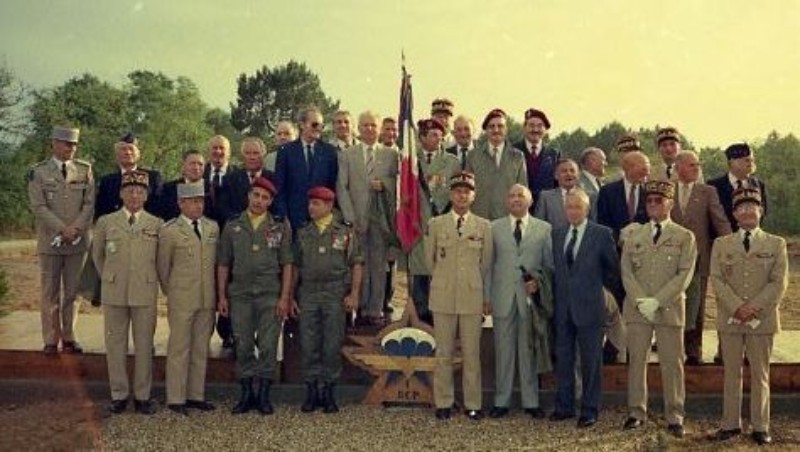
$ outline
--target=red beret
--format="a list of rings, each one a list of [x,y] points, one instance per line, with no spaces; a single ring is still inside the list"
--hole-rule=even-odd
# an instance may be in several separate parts
[[[543,122],[546,129],[549,129],[551,126],[551,124],[545,113],[542,111],[534,108],[530,108],[524,113],[525,123],[529,119],[534,117],[538,118]]]
[[[496,108],[489,112],[485,118],[482,123],[482,129],[484,130],[487,128],[488,124],[492,119],[500,117],[505,118],[507,117],[506,113],[502,109]]]
[[[333,190],[323,186],[316,186],[308,191],[308,195],[309,199],[316,199],[329,202],[333,202],[335,198],[335,194]]]
[[[433,119],[424,119],[417,122],[419,133],[423,135],[427,134],[431,130],[436,129],[440,130],[444,135],[445,131],[445,128],[443,124],[437,120]]]
[[[273,197],[277,194],[277,190],[273,183],[269,179],[259,176],[254,179],[251,188],[257,188],[255,187],[261,188],[270,192]]]

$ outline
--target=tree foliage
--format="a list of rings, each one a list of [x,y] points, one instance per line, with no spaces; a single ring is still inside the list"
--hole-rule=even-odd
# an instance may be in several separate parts
[[[237,101],[231,104],[231,121],[235,129],[243,134],[265,138],[272,135],[278,122],[283,119],[295,120],[300,109],[312,105],[320,108],[325,116],[329,116],[339,108],[339,101],[327,97],[321,87],[319,77],[307,68],[305,64],[290,60],[286,65],[270,68],[265,65],[250,77],[242,72],[237,81]]]

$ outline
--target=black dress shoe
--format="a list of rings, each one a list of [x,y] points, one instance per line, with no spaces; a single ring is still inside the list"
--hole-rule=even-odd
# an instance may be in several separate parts
[[[234,342],[232,338],[224,338],[222,342],[222,348],[227,349],[232,349],[234,346]]]
[[[737,428],[733,429],[719,429],[716,433],[712,435],[710,439],[716,441],[725,441],[741,434],[742,432],[741,428]]]
[[[721,355],[718,354],[714,356],[713,361],[716,364],[721,365],[723,364],[723,360],[721,356]]]
[[[451,416],[451,409],[449,408],[440,408],[435,410],[435,417],[440,420],[446,420],[450,418]]]
[[[759,445],[766,445],[772,443],[772,439],[768,432],[753,431],[751,434],[752,439]]]
[[[492,407],[489,413],[489,417],[492,418],[501,418],[507,416],[509,412],[509,409],[505,407],[501,407],[495,406],[493,407]]]
[[[201,411],[211,411],[215,410],[215,406],[211,403],[207,401],[187,400],[185,404],[187,408],[193,409],[197,409]]]
[[[128,399],[122,399],[120,400],[112,400],[108,407],[109,411],[114,414],[118,414],[123,412],[127,409]]]
[[[573,418],[575,416],[572,414],[563,413],[555,411],[550,415],[549,420],[551,421],[558,422]]]
[[[62,352],[69,354],[79,354],[83,353],[83,349],[77,341],[62,341]]]
[[[526,414],[535,419],[543,419],[547,417],[547,416],[543,409],[542,409],[538,407],[536,408],[525,408],[524,411]]]
[[[167,406],[169,410],[181,415],[188,416],[189,412],[186,404],[168,404]]]
[[[481,410],[467,410],[466,409],[465,414],[469,419],[476,421],[480,420],[483,418],[483,414]]]
[[[140,414],[148,415],[152,415],[156,412],[156,408],[154,403],[150,400],[135,400],[134,403],[135,411]]]
[[[683,425],[679,424],[669,424],[667,428],[668,432],[672,435],[677,438],[683,438],[684,434],[684,429]]]
[[[686,366],[699,366],[703,364],[703,363],[702,359],[696,356],[690,356],[686,358],[685,363]]]
[[[588,428],[594,426],[597,422],[597,418],[593,417],[582,417],[584,416],[580,417],[577,423],[577,427],[580,428]]]
[[[54,356],[58,354],[58,347],[55,345],[45,345],[43,349],[44,354],[47,356]]]
[[[635,429],[640,427],[643,425],[643,421],[640,420],[633,417],[628,417],[624,423],[623,428],[625,430]]]

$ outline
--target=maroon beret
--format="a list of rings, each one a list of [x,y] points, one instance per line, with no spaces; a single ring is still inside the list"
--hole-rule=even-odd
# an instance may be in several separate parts
[[[277,194],[277,190],[274,184],[268,179],[261,176],[257,176],[254,180],[252,184],[251,189],[256,187],[261,188],[270,192],[273,197]]]
[[[525,121],[526,123],[528,119],[535,117],[540,119],[544,124],[546,129],[549,129],[551,126],[551,124],[545,113],[543,111],[533,108],[527,109],[524,115]]]
[[[308,195],[309,199],[316,199],[329,202],[333,202],[335,198],[335,194],[333,190],[323,186],[316,186],[308,191]]]
[[[418,121],[417,126],[421,135],[425,135],[431,130],[436,129],[440,130],[444,135],[445,131],[445,128],[443,124],[437,120],[430,118],[432,119],[426,119]]]
[[[492,119],[500,117],[505,118],[508,116],[502,109],[496,108],[488,113],[482,123],[482,129],[484,130],[487,128],[488,124]]]

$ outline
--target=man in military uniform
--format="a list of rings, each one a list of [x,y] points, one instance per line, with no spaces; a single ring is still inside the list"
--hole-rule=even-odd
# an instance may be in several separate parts
[[[648,395],[646,370],[652,338],[654,333],[658,347],[659,363],[663,385],[664,410],[669,433],[677,437],[683,437],[684,400],[685,396],[683,365],[683,333],[685,318],[685,292],[693,274],[697,253],[694,236],[690,231],[670,220],[675,190],[673,183],[668,181],[650,181],[645,184],[646,211],[650,221],[642,225],[633,227],[630,236],[624,241],[621,265],[622,280],[626,293],[623,309],[623,318],[627,327],[628,350],[630,358],[628,365],[628,398],[629,416],[623,425],[626,430],[641,427],[646,420]]]
[[[295,295],[291,300],[282,298],[278,313],[284,318],[299,316],[300,338],[304,378],[307,389],[306,399],[300,409],[304,412],[312,412],[320,406],[326,414],[338,412],[333,390],[341,372],[341,349],[345,333],[345,313],[353,313],[358,306],[362,281],[363,257],[358,237],[351,225],[340,221],[332,214],[335,192],[323,186],[318,186],[309,190],[309,214],[312,221],[297,231],[294,247],[294,288],[291,293]],[[318,386],[321,381],[323,386],[321,393]]]
[[[442,138],[445,130],[443,125],[434,119],[418,120],[418,128],[421,148],[418,152],[418,156],[420,192],[420,214],[422,227],[426,229],[429,219],[445,212],[449,209],[449,190],[447,182],[452,175],[460,171],[459,163],[456,157],[442,150]],[[432,315],[429,309],[430,275],[430,269],[425,262],[424,253],[424,241],[427,239],[423,237],[415,243],[407,258],[409,273],[411,277],[411,296],[420,319],[432,324]]]
[[[268,211],[278,190],[267,178],[255,177],[248,196],[248,208],[239,217],[228,222],[223,230],[217,254],[217,274],[218,306],[220,314],[231,318],[236,354],[236,367],[241,386],[240,400],[232,409],[232,414],[242,414],[256,407],[264,416],[274,413],[269,394],[276,365],[278,341],[281,325],[276,309],[280,300],[288,299],[291,277],[291,231],[288,221],[274,217]],[[258,379],[258,396],[253,391],[254,379]]]
[[[740,231],[717,239],[713,246],[710,267],[710,275],[718,300],[717,325],[720,337],[724,366],[724,402],[722,428],[714,436],[719,440],[725,440],[741,434],[742,373],[743,355],[749,360],[750,378],[750,420],[752,428],[751,438],[760,446],[773,442],[769,433],[770,411],[769,363],[774,337],[780,330],[779,306],[787,288],[788,278],[787,247],[784,239],[761,230],[762,201],[761,194],[756,188],[737,189],[733,194],[732,209]]]
[[[480,344],[482,316],[491,314],[490,300],[484,298],[484,284],[490,277],[493,243],[489,221],[470,212],[470,207],[475,198],[475,183],[473,174],[462,172],[450,178],[450,185],[452,209],[450,213],[430,219],[425,244],[425,257],[432,274],[431,284],[430,307],[434,314],[434,332],[437,362],[434,373],[434,400],[436,408],[436,418],[442,420],[449,419],[454,402],[453,359],[457,332],[460,340],[463,363],[462,379],[465,413],[472,420],[482,419],[482,395],[480,353]]]
[[[94,239],[92,245],[92,257],[102,283],[101,291],[104,316],[105,341],[108,371],[112,402],[109,408],[112,413],[121,413],[126,408],[130,391],[126,366],[127,360],[129,331],[132,327],[135,353],[134,392],[136,411],[143,414],[154,414],[155,406],[151,400],[153,344],[156,322],[156,300],[158,293],[158,278],[156,264],[159,228],[163,225],[162,220],[144,211],[149,185],[148,172],[137,170],[122,174],[120,196],[124,206],[116,212],[102,216],[96,223]]]
[[[441,123],[445,130],[443,137],[443,147],[446,149],[455,145],[456,143],[455,139],[451,132],[452,130],[451,123],[454,113],[454,104],[450,99],[444,98],[436,98],[431,105],[431,118]]]
[[[37,238],[37,251],[40,263],[42,295],[40,305],[44,353],[51,356],[57,353],[60,340],[64,353],[81,353],[82,349],[76,340],[73,331],[76,309],[74,305],[81,271],[87,248],[87,231],[91,225],[95,193],[92,168],[89,163],[74,158],[79,140],[79,129],[54,127],[52,134],[52,157],[33,166],[28,173],[28,193],[32,212],[36,220]]]
[[[216,305],[215,282],[215,260],[219,229],[215,222],[203,216],[206,196],[203,181],[178,184],[176,188],[180,215],[165,225],[159,233],[157,265],[162,290],[168,299],[168,319],[170,332],[168,344],[166,370],[166,388],[168,409],[187,416],[187,407],[206,411],[214,410],[214,406],[205,400],[204,394],[207,357],[210,337],[213,331]]]

